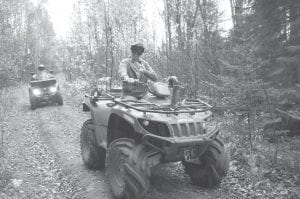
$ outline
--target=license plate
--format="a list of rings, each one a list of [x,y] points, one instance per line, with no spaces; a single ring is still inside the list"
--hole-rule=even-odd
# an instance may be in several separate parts
[[[185,148],[183,152],[184,156],[184,159],[187,161],[193,161],[199,158],[199,147],[197,146],[192,146],[194,147]]]

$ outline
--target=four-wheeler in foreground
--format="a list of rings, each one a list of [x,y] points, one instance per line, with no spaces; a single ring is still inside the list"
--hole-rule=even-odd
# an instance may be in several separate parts
[[[193,183],[205,187],[214,187],[220,184],[222,178],[226,175],[229,165],[230,156],[228,151],[218,136],[220,131],[215,124],[210,105],[198,99],[187,99],[179,100],[180,96],[180,86],[174,83],[170,89],[166,83],[156,82],[151,87],[151,94],[141,99],[121,97],[121,90],[113,89],[104,93],[96,92],[92,95],[85,95],[85,99],[83,103],[83,111],[87,112],[91,111],[91,118],[83,123],[80,139],[82,159],[87,167],[95,169],[100,169],[106,167],[106,171],[112,193],[115,198],[119,198],[136,199],[141,198],[147,193],[149,186],[150,168],[161,163],[174,162],[181,161],[184,166],[186,172],[190,177]]]
[[[29,88],[29,97],[30,101],[31,109],[34,110],[38,107],[38,105],[44,102],[48,102],[57,103],[61,106],[63,105],[63,100],[62,96],[60,92],[59,86],[56,79],[54,78],[49,78],[51,79],[43,80],[34,80],[30,81]]]

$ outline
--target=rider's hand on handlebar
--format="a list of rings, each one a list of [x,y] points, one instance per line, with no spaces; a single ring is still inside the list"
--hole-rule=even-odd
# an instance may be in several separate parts
[[[148,71],[145,69],[141,68],[137,70],[139,71],[138,72],[142,74],[144,74]]]
[[[136,85],[140,84],[138,85],[146,84],[146,82],[142,82],[138,79],[131,78],[127,78],[123,80],[123,83],[127,83]]]
[[[131,83],[131,84],[135,83],[135,79],[133,78],[126,78],[124,81],[124,82]]]

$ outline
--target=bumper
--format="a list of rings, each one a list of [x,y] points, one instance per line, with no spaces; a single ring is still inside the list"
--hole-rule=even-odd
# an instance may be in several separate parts
[[[213,140],[217,137],[220,131],[218,128],[216,128],[205,134],[197,136],[183,137],[163,137],[152,134],[147,134],[143,136],[143,143],[161,152],[162,154],[162,162],[171,162],[178,161],[183,159],[183,153],[184,149],[195,146],[198,146],[200,150],[198,151],[199,155],[199,156],[203,154],[204,153],[211,142]]]
[[[56,99],[57,93],[46,93],[48,94],[44,94],[39,96],[34,96],[33,94],[33,97],[37,103],[44,102],[52,101],[56,101]]]

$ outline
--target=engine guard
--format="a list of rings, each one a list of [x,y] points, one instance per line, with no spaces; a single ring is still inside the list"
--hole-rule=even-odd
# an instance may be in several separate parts
[[[161,152],[162,156],[161,161],[164,162],[172,162],[179,161],[184,159],[184,151],[189,148],[197,146],[197,157],[201,156],[206,150],[209,145],[218,135],[220,131],[218,128],[213,129],[213,130],[206,134],[198,136],[184,137],[163,137],[152,134],[147,134],[143,136],[143,142],[144,144]],[[162,143],[161,145],[160,147],[159,145],[154,143]]]
[[[56,97],[57,93],[50,93],[46,95],[37,96],[35,97],[37,102],[39,103],[44,102],[51,102],[56,100]]]

